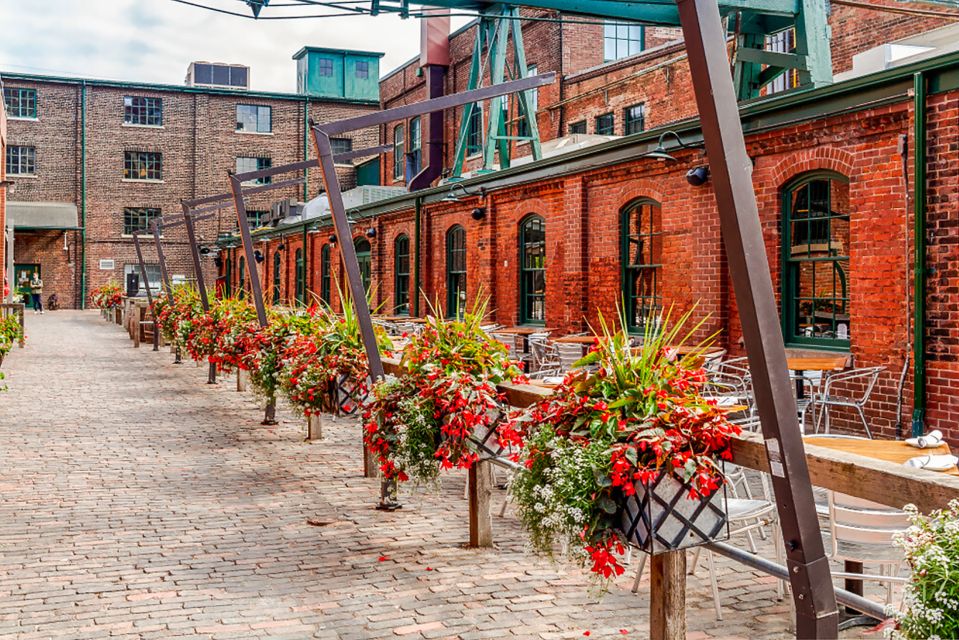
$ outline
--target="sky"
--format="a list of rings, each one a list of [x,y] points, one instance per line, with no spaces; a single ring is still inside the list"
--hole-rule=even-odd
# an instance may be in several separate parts
[[[167,0],[0,0],[0,71],[73,76],[182,85],[190,61],[211,61],[250,65],[252,90],[294,92],[297,86],[293,54],[304,45],[347,48],[385,52],[380,68],[381,76],[419,53],[419,20],[386,15],[299,20],[255,21],[211,12]],[[195,0],[200,3],[246,13],[249,9],[239,0]],[[265,9],[263,15],[277,15],[283,8]],[[314,10],[296,8],[301,15]],[[454,29],[466,20],[454,21]]]

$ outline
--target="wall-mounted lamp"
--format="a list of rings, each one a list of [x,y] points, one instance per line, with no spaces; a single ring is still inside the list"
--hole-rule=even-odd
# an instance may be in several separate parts
[[[263,262],[265,258],[263,253],[258,249],[257,248],[254,252],[254,258],[257,263],[261,263]]]
[[[472,218],[477,221],[483,220],[486,216],[488,210],[484,207],[477,207],[472,210],[471,215]]]
[[[703,143],[684,143],[678,133],[671,130],[667,130],[660,135],[658,140],[657,147],[651,151],[642,154],[642,157],[655,158],[664,161],[675,161],[676,159],[673,155],[668,152],[663,142],[667,136],[674,138],[677,144],[675,148],[684,149],[701,149],[704,147]]]
[[[704,165],[689,170],[686,175],[686,179],[689,184],[696,187],[701,186],[707,182],[709,178],[709,170],[708,166]]]
[[[336,234],[330,234],[328,238],[328,242],[332,245],[335,245],[337,242],[337,238]]]
[[[444,202],[459,202],[462,198],[456,194],[457,190],[461,191],[462,197],[484,197],[486,193],[486,189],[481,186],[477,192],[470,192],[462,183],[453,183],[447,195],[441,200]]]
[[[285,244],[281,242],[276,248],[277,251],[282,251],[286,249],[286,245]]]
[[[371,238],[371,239],[376,237],[377,233],[376,229],[373,227],[369,227],[366,231],[365,235],[369,238]]]
[[[223,260],[219,255],[214,258],[214,265],[218,268],[222,267],[223,265]]]
[[[209,247],[205,246],[201,246],[199,249],[199,254],[202,255],[208,255],[211,253],[211,249]]]

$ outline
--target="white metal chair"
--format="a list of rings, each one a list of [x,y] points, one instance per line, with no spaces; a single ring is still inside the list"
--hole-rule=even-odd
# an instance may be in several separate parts
[[[561,375],[561,362],[556,345],[550,343],[545,334],[534,334],[529,337],[530,360],[529,373],[530,377],[538,378]]]
[[[868,367],[839,372],[826,377],[822,385],[822,391],[814,395],[813,402],[819,411],[815,421],[816,431],[818,433],[821,421],[825,416],[825,427],[824,431],[827,435],[830,430],[830,408],[843,407],[855,409],[859,415],[867,437],[871,439],[872,435],[864,413],[864,409],[878,380],[879,374],[885,367]],[[850,384],[854,387],[858,387],[858,391],[845,392]],[[837,386],[842,390],[837,393]]]
[[[831,540],[831,551],[827,555],[835,560],[875,564],[879,567],[879,575],[839,571],[832,571],[832,577],[874,581],[886,584],[886,605],[892,604],[894,582],[905,582],[909,579],[899,575],[903,560],[902,551],[893,544],[893,536],[906,530],[909,525],[907,514],[901,510],[836,492],[828,491],[829,529]]]
[[[583,345],[574,343],[566,343],[554,342],[553,345],[556,349],[560,364],[561,371],[567,371],[571,370],[576,362],[583,358],[584,352]]]

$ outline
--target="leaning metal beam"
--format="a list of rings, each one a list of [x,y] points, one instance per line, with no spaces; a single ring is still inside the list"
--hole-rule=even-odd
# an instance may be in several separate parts
[[[154,329],[153,334],[153,351],[159,351],[159,328],[154,309],[152,295],[150,288],[150,283],[148,279],[142,253],[138,232],[134,230],[133,238],[136,254],[138,259],[140,275],[143,281],[147,296],[148,304],[151,314]],[[139,333],[139,320],[135,330]]]
[[[796,612],[796,633],[798,638],[836,638],[838,614],[828,561],[825,557],[799,425],[796,403],[788,375],[784,345],[752,179],[752,164],[746,150],[734,85],[730,74],[725,35],[715,0],[677,0],[694,90],[698,106],[727,258],[743,329],[756,400],[759,411],[785,545]]]
[[[196,281],[199,292],[202,308],[205,313],[209,313],[210,309],[209,301],[204,279],[198,246],[196,241],[196,237],[193,217],[190,214],[189,206],[185,203],[181,203],[188,241],[190,247]],[[208,375],[208,384],[216,384],[216,364],[210,361]]]
[[[160,265],[162,281],[168,299],[172,304],[172,288],[163,250],[162,246],[161,233],[162,225],[157,219],[151,223],[151,225],[154,241],[157,252],[159,265]]]

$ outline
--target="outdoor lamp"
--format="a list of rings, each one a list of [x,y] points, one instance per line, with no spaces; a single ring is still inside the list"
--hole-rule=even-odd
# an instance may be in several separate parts
[[[707,182],[709,178],[709,167],[704,165],[689,170],[686,175],[686,179],[689,184],[696,187],[701,186]]]
[[[366,232],[365,235],[369,238],[375,238],[377,234],[376,229],[373,227],[369,227]]]
[[[441,200],[444,202],[458,202],[462,199],[456,195],[455,191],[458,189],[462,191],[462,195],[469,197],[484,197],[486,192],[485,188],[480,187],[478,192],[474,193],[469,191],[460,183],[453,183],[447,195]]]
[[[262,252],[258,249],[257,248],[254,252],[254,258],[257,263],[261,263],[263,262],[265,258]]]
[[[665,136],[670,136],[676,140],[677,148],[683,149],[690,148],[703,148],[703,143],[694,143],[688,144],[683,142],[679,134],[671,130],[667,130],[660,135],[658,140],[657,147],[651,151],[642,154],[642,157],[654,158],[665,161],[674,161],[677,159],[666,150],[664,143]]]
[[[474,220],[479,221],[485,218],[487,211],[485,207],[477,207],[472,210],[471,216]]]
[[[286,249],[285,244],[281,242],[277,247],[276,250],[278,251],[282,251]]]
[[[335,245],[337,241],[337,237],[336,234],[330,234],[328,238],[328,242],[332,245]]]
[[[199,249],[199,253],[204,256],[210,254],[211,252],[210,248],[206,246],[201,246]]]

